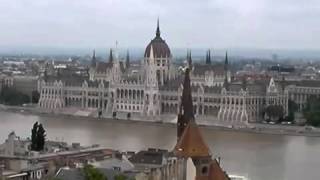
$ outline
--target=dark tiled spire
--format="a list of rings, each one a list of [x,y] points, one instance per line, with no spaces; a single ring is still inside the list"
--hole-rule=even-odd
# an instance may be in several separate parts
[[[160,32],[159,21],[159,17],[157,20],[157,26],[156,33],[156,37],[160,37]]]
[[[94,67],[96,66],[96,54],[94,49],[93,52],[91,63],[91,66]]]
[[[126,68],[128,69],[130,66],[130,59],[129,50],[127,50],[126,61]]]
[[[228,71],[229,62],[228,61],[228,52],[226,52],[224,66],[224,70],[227,71]]]
[[[193,106],[191,91],[190,74],[189,76],[190,71],[189,68],[186,68],[184,81],[183,84],[183,90],[182,94],[181,101],[180,111],[178,115],[178,132],[177,130],[178,139],[180,138],[185,128],[190,121],[194,121]]]
[[[110,47],[109,58],[109,63],[113,63],[113,51]]]
[[[209,65],[211,64],[211,51],[210,48],[207,52],[206,57],[206,64]]]
[[[191,70],[192,68],[192,59],[191,50],[188,50],[187,53],[187,60],[188,66]]]
[[[224,77],[225,75],[224,82],[224,86],[227,91],[229,89],[228,74],[228,69],[229,71],[228,67],[229,63],[228,65],[228,54],[226,51],[224,66]]]

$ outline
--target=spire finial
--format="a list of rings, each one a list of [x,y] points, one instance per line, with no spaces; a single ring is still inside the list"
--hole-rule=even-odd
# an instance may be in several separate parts
[[[126,62],[126,68],[129,68],[130,66],[130,58],[129,51],[127,48]]]
[[[160,37],[160,31],[159,22],[159,18],[158,16],[157,23],[156,36],[156,37]]]
[[[226,90],[229,90],[229,86],[228,71],[228,52],[226,51],[225,61],[224,66],[224,75],[225,77],[224,82],[224,86]]]
[[[91,66],[94,67],[96,66],[96,55],[95,50],[94,48],[91,62]]]
[[[228,52],[226,50],[225,60],[225,64],[224,65],[226,71],[228,68]]]
[[[109,57],[109,63],[113,63],[113,52],[112,48],[110,48]]]

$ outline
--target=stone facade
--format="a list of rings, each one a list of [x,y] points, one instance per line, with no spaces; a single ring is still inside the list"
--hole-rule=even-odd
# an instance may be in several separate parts
[[[119,60],[117,50],[110,50],[109,62],[97,62],[94,53],[89,73],[89,77],[50,77],[39,79],[40,96],[39,107],[43,109],[58,110],[70,107],[82,109],[93,109],[105,116],[115,116],[120,113],[131,114],[127,117],[134,115],[151,119],[158,117],[177,114],[182,92],[180,68],[175,68],[172,62],[172,56],[169,48],[165,41],[160,37],[160,31],[158,26],[156,36],[148,45],[141,63],[139,72],[133,73],[132,67],[128,67],[128,57],[126,64]],[[288,90],[283,90],[275,83],[273,79],[269,79],[263,82],[240,83],[231,81],[231,72],[226,54],[226,59],[224,63],[220,64],[216,64],[212,63],[204,65],[198,64],[189,64],[191,68],[191,81],[193,96],[194,114],[200,118],[209,119],[213,122],[229,123],[230,122],[245,123],[259,121],[263,119],[262,112],[266,106],[273,104],[281,105],[287,115]],[[187,62],[192,62],[190,52],[190,56]]]

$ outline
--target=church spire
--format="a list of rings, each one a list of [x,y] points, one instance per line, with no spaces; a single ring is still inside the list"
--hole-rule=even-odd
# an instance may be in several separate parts
[[[226,51],[224,66],[224,77],[225,75],[224,82],[224,86],[227,91],[229,88],[228,72],[229,69],[228,68],[228,54]]]
[[[96,55],[95,50],[93,50],[92,61],[91,62],[91,66],[94,67],[96,66]]]
[[[192,68],[192,57],[190,48],[187,52],[187,60],[188,66],[191,71]]]
[[[228,52],[226,52],[224,66],[224,70],[227,71],[228,69],[228,63],[229,65],[228,60]]]
[[[109,57],[109,63],[113,63],[113,52],[112,48],[110,48]]]
[[[157,26],[156,33],[156,37],[160,37],[160,30],[159,21],[159,17],[157,20]]]
[[[209,65],[211,64],[211,51],[209,48],[206,55],[206,64]]]
[[[177,125],[178,125],[177,129],[177,133],[178,139],[180,138],[185,129],[187,125],[190,121],[194,121],[193,106],[191,91],[190,79],[189,70],[190,72],[189,68],[186,68],[185,72],[185,76],[183,84],[183,90],[181,100],[180,111],[178,115],[178,120]]]
[[[126,61],[126,68],[128,69],[130,66],[130,59],[129,50],[127,50]]]

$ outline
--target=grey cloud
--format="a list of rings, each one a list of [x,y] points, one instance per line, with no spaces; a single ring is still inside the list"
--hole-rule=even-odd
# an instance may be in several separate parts
[[[320,46],[320,29],[317,22],[320,12],[320,2],[313,0],[304,1],[296,0],[203,0],[196,1],[192,0],[88,0],[3,0],[0,4],[0,18],[1,24],[0,45],[33,45],[77,47],[105,47],[112,46],[117,39],[121,46],[128,47],[136,46],[143,47],[154,35],[156,19],[160,16],[162,34],[171,47],[212,47],[216,48],[235,47],[282,48],[316,48]]]

